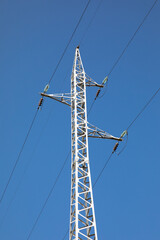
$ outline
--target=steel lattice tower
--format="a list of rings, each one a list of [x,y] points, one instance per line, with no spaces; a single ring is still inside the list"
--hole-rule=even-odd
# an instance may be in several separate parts
[[[88,145],[88,133],[87,124],[86,87],[85,74],[80,55],[78,47],[76,50],[71,80],[71,95],[72,99],[71,104],[71,114],[72,154],[71,177],[71,196],[70,219],[70,240],[79,239],[97,239],[97,234],[95,216],[93,200],[92,188],[90,170],[89,162]]]
[[[71,93],[65,94],[51,94],[41,93],[42,96],[49,97],[70,106],[71,108],[71,155],[72,153],[71,162],[71,191],[70,214],[70,229],[69,240],[98,240],[97,233],[95,214],[92,188],[90,168],[88,148],[88,137],[93,137],[97,138],[110,139],[121,141],[121,139],[113,136],[107,133],[88,123],[87,118],[86,91],[86,86],[92,86],[103,87],[103,85],[99,85],[89,77],[86,74],[84,70],[79,50],[79,47],[77,47],[75,52],[75,56],[73,66],[71,78]]]

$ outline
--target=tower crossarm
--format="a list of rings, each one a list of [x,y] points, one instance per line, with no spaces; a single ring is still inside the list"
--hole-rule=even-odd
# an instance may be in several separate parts
[[[67,105],[70,106],[71,106],[71,100],[72,98],[70,93],[51,94],[41,93],[41,96],[44,97],[48,97],[62,103]]]
[[[109,139],[120,141],[122,141],[122,139],[117,137],[115,137],[108,133],[100,129],[89,123],[88,124],[88,137],[96,138]]]
[[[104,85],[96,83],[93,79],[86,74],[85,73],[86,79],[86,86],[90,86],[88,87],[92,86],[99,87],[99,88],[103,88],[104,86]]]

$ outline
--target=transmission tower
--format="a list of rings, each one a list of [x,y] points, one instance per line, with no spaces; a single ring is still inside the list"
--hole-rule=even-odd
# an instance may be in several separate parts
[[[89,158],[88,147],[88,137],[100,138],[105,139],[111,139],[121,141],[121,138],[117,138],[102,130],[88,123],[87,118],[86,91],[86,86],[92,86],[103,87],[103,85],[98,84],[93,80],[87,76],[84,70],[80,54],[79,47],[77,47],[75,52],[75,56],[73,66],[71,78],[71,93],[65,94],[51,94],[41,93],[42,97],[48,97],[65,104],[71,107],[71,154],[72,152],[71,161],[71,191],[70,214],[70,229],[69,240],[98,240],[97,233],[95,214],[93,198],[92,186],[91,179]]]

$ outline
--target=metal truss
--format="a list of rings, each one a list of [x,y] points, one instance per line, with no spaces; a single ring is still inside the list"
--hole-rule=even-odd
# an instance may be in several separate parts
[[[90,170],[88,148],[88,139],[87,118],[86,95],[86,79],[84,70],[80,55],[79,48],[76,48],[75,56],[72,73],[71,80],[71,118],[72,150],[71,176],[71,194],[70,217],[70,240],[83,240],[88,239],[93,240],[93,239],[97,240],[97,233],[94,208],[92,188]]]
[[[97,83],[90,77],[86,74],[85,75],[85,79],[86,77],[85,83],[86,81],[86,86],[90,86],[88,87],[93,86],[94,86],[102,88],[105,86]]]
[[[71,106],[71,94],[70,93],[56,94],[49,94],[41,93],[42,96],[47,97],[48,97],[57,101],[65,104],[69,106]]]
[[[103,87],[102,85],[98,84],[86,75],[83,66],[82,61],[80,56],[79,47],[76,47],[74,62],[73,66],[71,80],[71,93],[65,94],[49,94],[41,93],[42,96],[48,97],[65,104],[71,107],[71,147],[72,151],[71,170],[71,191],[70,214],[70,229],[69,240],[98,240],[97,233],[95,214],[92,188],[90,168],[88,146],[88,137],[100,138],[105,139],[112,139],[116,140],[121,141],[121,138],[117,138],[104,131],[99,129],[92,125],[87,122],[87,116],[86,93],[86,86],[92,86]]]
[[[122,138],[115,137],[108,133],[96,127],[89,123],[88,124],[88,137],[97,138],[110,139],[120,141],[122,141]]]

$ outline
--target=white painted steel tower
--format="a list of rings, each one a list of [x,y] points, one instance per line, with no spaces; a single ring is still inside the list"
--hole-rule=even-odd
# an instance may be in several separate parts
[[[71,93],[65,94],[50,94],[42,93],[41,96],[49,97],[70,106],[71,108],[71,155],[72,153],[71,162],[71,191],[70,214],[70,227],[69,240],[98,240],[97,233],[95,214],[93,198],[92,186],[91,179],[89,158],[88,147],[88,137],[93,137],[97,138],[110,139],[121,141],[121,139],[114,137],[106,132],[101,130],[94,126],[88,123],[87,118],[86,91],[86,86],[91,86],[104,87],[98,84],[86,75],[83,66],[79,50],[79,47],[77,47],[75,52],[75,56],[73,66],[71,80]]]

